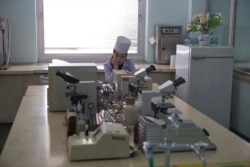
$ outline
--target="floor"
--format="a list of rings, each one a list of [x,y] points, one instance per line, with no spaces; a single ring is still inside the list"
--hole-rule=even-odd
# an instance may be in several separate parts
[[[12,125],[12,123],[0,123],[0,154],[3,148],[7,138]]]

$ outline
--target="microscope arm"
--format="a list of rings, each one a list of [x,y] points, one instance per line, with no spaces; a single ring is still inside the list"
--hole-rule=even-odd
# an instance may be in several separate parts
[[[154,65],[150,65],[150,66],[145,69],[146,68],[142,68],[134,73],[134,76],[139,79],[142,80],[144,80],[145,75],[146,76],[151,72],[156,70],[155,66]]]

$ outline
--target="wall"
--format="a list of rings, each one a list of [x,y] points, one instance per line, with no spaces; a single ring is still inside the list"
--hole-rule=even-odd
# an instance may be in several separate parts
[[[146,16],[146,24],[145,45],[145,54],[147,55],[146,60],[148,62],[153,62],[154,60],[154,46],[150,45],[149,41],[148,40],[151,36],[155,36],[155,27],[157,24],[174,25],[182,25],[184,21],[186,18],[187,9],[179,9],[180,6],[187,6],[187,1],[177,0],[147,0],[147,4],[146,11],[147,15]]]
[[[38,51],[36,41],[36,12],[35,7],[38,0],[0,0],[0,16],[8,18],[11,26],[12,37],[11,38],[11,64],[33,63],[37,63],[37,59]],[[149,45],[148,38],[154,34],[154,28],[156,24],[182,25],[184,29],[192,13],[204,8],[205,0],[145,0],[147,5],[146,27],[145,40],[145,52],[146,58],[144,59],[150,63],[154,61],[154,55],[153,46]]]
[[[249,12],[250,2],[249,0],[237,0],[236,3],[236,10],[235,25],[234,38],[235,58],[235,62],[249,62],[250,60],[250,41],[249,37],[250,33],[250,22],[245,20],[249,20],[250,14]],[[214,36],[218,37],[219,43],[219,44],[226,45],[228,44],[229,37],[228,36],[229,32],[230,14],[230,10],[231,0],[210,0],[211,4],[210,3],[211,11],[212,12],[221,12],[223,17],[223,24],[216,29]]]
[[[187,37],[186,31],[186,27],[187,21],[191,19],[193,12],[195,13],[199,12],[204,12],[205,10],[205,0],[147,0],[146,11],[146,23],[145,44],[145,55],[147,55],[145,59],[148,62],[154,62],[154,46],[150,45],[149,40],[148,40],[151,36],[155,36],[155,27],[157,24],[170,25],[179,25],[183,26],[183,39],[186,35]]]
[[[237,4],[237,10],[236,8],[237,14],[236,19],[235,38],[235,43],[234,41],[235,47],[235,61],[238,62],[250,62],[250,37],[249,39],[250,33],[250,22],[248,21],[250,16],[249,7],[250,9],[250,1],[248,0],[239,0]]]
[[[36,63],[37,61],[37,56],[36,33],[36,23],[35,6],[36,0],[1,0],[0,3],[0,17],[4,17],[8,18],[11,32],[11,53],[10,62],[13,63]]]
[[[223,20],[222,19],[223,24],[216,28],[217,29],[212,31],[215,33],[211,36],[218,38],[218,41],[219,45],[228,45],[229,41],[229,30],[230,20],[230,16],[231,0],[220,0],[218,3],[218,0],[210,0],[210,12],[213,13],[217,13],[217,12],[222,14]]]

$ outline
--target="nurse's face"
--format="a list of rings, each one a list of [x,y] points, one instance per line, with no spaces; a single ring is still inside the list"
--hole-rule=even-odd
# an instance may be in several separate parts
[[[114,64],[120,65],[123,64],[127,57],[127,54],[123,54],[119,53],[114,50],[113,55],[113,60],[112,60]]]

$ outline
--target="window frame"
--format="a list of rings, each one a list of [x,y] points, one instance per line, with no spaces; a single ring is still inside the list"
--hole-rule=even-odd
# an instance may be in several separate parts
[[[55,54],[46,54],[44,48],[44,29],[43,8],[43,0],[37,0],[36,6],[37,10],[37,32],[38,62],[41,63],[49,63],[54,59],[59,59],[64,60],[70,62],[89,62],[98,63],[103,62],[110,58],[111,55],[113,50],[110,51],[110,53],[85,53]],[[146,6],[145,0],[138,0],[138,30],[137,53],[130,53],[128,54],[128,58],[129,58],[136,62],[140,62],[144,61],[144,57],[145,49],[144,45],[145,39],[144,40],[145,32],[145,14]]]

